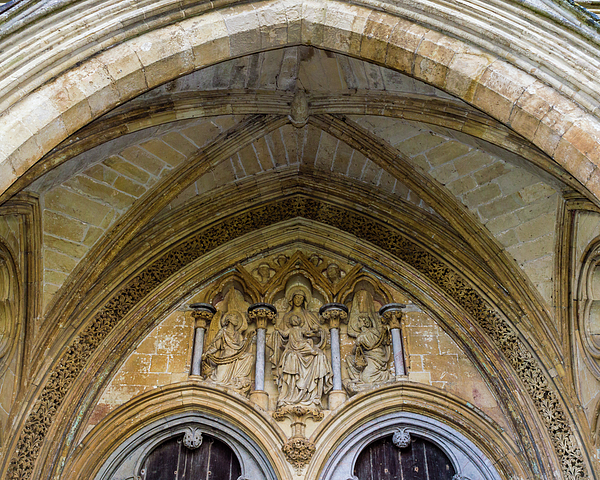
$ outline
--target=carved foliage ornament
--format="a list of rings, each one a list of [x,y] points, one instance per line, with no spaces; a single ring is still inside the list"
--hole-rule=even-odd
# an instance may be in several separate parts
[[[549,383],[539,365],[514,331],[459,274],[417,245],[412,243],[395,230],[356,213],[316,200],[298,196],[246,211],[199,233],[154,262],[122,288],[96,315],[91,323],[68,348],[52,372],[22,430],[6,478],[10,480],[30,480],[33,467],[50,426],[70,387],[85,365],[89,357],[113,328],[138,302],[163,281],[191,262],[218,246],[257,229],[299,217],[323,223],[354,235],[390,252],[429,278],[473,316],[507,358],[526,388],[544,421],[560,460],[564,476],[569,479],[587,478],[582,454],[554,389]],[[533,457],[533,446],[525,444],[529,456]],[[527,434],[524,430],[521,441],[526,441]]]
[[[401,449],[405,448],[409,446],[411,442],[411,437],[409,433],[406,428],[402,428],[395,431],[392,438],[393,443],[397,448]]]
[[[199,428],[188,427],[185,431],[183,439],[183,445],[190,450],[194,450],[199,448],[202,444],[203,439],[202,434]]]
[[[283,445],[282,450],[289,463],[298,469],[302,468],[309,463],[316,449],[315,444],[307,439],[302,437],[292,437]]]

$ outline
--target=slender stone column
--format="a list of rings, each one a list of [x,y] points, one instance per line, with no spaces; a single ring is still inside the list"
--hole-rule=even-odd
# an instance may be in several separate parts
[[[348,317],[348,309],[344,304],[334,303],[330,303],[322,306],[319,312],[321,316],[329,325],[331,337],[331,361],[333,377],[333,388],[329,395],[329,406],[330,410],[334,410],[346,401],[347,396],[342,386],[341,366],[340,337],[339,331],[340,321],[346,321]]]
[[[266,410],[268,407],[268,394],[264,391],[265,375],[265,357],[266,331],[267,325],[269,321],[274,322],[277,314],[277,310],[273,305],[266,303],[257,303],[252,305],[248,309],[248,317],[250,321],[255,321],[257,328],[256,360],[255,369],[255,387],[250,396],[251,400]]]
[[[383,306],[379,311],[379,315],[382,317],[382,322],[388,326],[391,332],[394,364],[396,377],[405,376],[406,372],[402,342],[401,331],[401,322],[403,310],[407,305],[391,303]]]
[[[193,309],[192,314],[195,320],[195,331],[193,353],[191,369],[191,375],[201,376],[202,372],[201,370],[205,331],[216,312],[215,306],[205,303],[196,303],[189,306]]]

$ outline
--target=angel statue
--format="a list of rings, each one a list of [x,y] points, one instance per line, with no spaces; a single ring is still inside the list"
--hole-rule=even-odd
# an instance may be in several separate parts
[[[243,335],[247,328],[247,323],[240,312],[226,313],[220,320],[220,328],[203,355],[203,372],[208,379],[218,384],[227,385],[245,395],[249,394],[251,383],[251,373],[254,362],[254,358],[251,349],[252,335]]]
[[[271,337],[269,346],[272,351],[271,361],[276,371],[275,380],[278,386],[279,394],[277,409],[291,405],[298,406],[321,408],[321,397],[332,389],[332,375],[330,363],[322,349],[327,341],[327,331],[319,322],[317,315],[306,308],[310,298],[310,290],[302,285],[297,285],[287,291],[286,299],[289,304],[289,309],[278,323],[274,332]]]
[[[390,380],[391,376],[388,367],[391,354],[389,335],[386,328],[382,325],[378,317],[375,313],[371,294],[366,291],[360,291],[355,297],[354,304],[352,308],[348,326],[348,335],[356,338],[351,354],[346,357],[346,363],[349,378],[346,382],[346,388],[352,395],[360,390],[362,384],[369,384],[382,383]]]

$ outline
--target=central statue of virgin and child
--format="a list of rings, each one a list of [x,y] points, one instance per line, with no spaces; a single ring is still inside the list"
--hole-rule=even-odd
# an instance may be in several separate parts
[[[332,373],[330,363],[323,350],[327,340],[327,330],[321,325],[317,316],[314,312],[308,310],[308,303],[310,299],[310,290],[303,285],[296,285],[287,291],[286,298],[288,305],[288,310],[278,322],[269,342],[269,346],[272,353],[270,359],[274,369],[274,377],[278,386],[279,394],[277,409],[288,406],[299,406],[321,408],[321,397],[332,389]]]

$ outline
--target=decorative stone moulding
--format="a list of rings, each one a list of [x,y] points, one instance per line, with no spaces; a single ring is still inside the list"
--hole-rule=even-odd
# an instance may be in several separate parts
[[[196,328],[206,328],[208,323],[211,321],[217,310],[213,305],[206,303],[195,303],[188,306],[192,309],[192,316],[196,319]]]
[[[258,328],[266,328],[266,326],[269,321],[273,322],[277,315],[277,310],[274,305],[267,303],[260,302],[250,305],[248,308],[248,316],[250,320],[255,320]]]
[[[330,323],[330,328],[339,328],[340,321],[347,321],[349,311],[345,304],[337,303],[327,303],[322,306],[319,310],[319,315]]]

